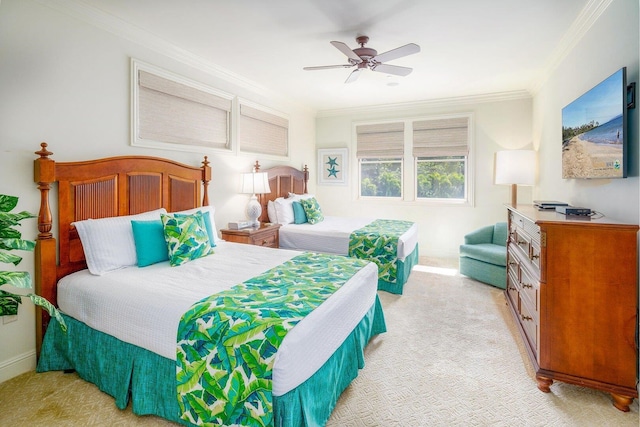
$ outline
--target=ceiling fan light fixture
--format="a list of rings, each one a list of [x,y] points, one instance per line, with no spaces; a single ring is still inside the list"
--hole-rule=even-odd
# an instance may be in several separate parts
[[[406,76],[411,73],[412,68],[384,64],[384,62],[400,58],[409,55],[420,52],[420,47],[413,43],[402,46],[380,54],[374,49],[363,46],[370,40],[367,36],[358,36],[356,40],[360,47],[351,50],[345,43],[337,41],[330,41],[331,44],[347,56],[350,65],[336,65],[326,66],[304,67],[304,70],[319,70],[333,68],[347,68],[356,67],[348,77],[345,83],[349,83],[356,80],[360,70],[367,68],[373,71],[380,72],[395,76]],[[398,85],[397,81],[386,85],[393,86]]]

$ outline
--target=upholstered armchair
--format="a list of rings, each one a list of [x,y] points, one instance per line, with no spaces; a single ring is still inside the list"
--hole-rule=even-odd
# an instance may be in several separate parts
[[[460,254],[459,265],[461,274],[485,283],[504,289],[506,288],[506,244],[508,231],[506,222],[499,222],[494,225],[486,226],[471,232],[464,236],[464,244],[460,246]]]

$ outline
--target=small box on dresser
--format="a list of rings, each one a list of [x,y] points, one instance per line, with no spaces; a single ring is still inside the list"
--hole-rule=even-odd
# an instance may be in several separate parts
[[[554,380],[602,390],[612,395],[614,407],[627,412],[633,399],[639,397],[636,386],[637,376],[638,350],[636,342],[638,319],[637,225],[616,223],[605,219],[573,218],[553,212],[539,211],[532,206],[508,206],[509,232],[507,246],[507,285],[505,296],[524,342],[530,360],[534,368],[539,390],[548,393]]]

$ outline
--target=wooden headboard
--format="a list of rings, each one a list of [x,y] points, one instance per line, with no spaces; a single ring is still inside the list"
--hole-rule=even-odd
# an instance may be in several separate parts
[[[262,172],[267,172],[268,174],[271,193],[267,194],[262,194],[258,196],[259,202],[262,208],[261,216],[257,219],[261,222],[269,222],[267,207],[268,201],[272,201],[279,197],[287,197],[289,192],[299,194],[307,193],[307,187],[309,176],[308,167],[305,165],[302,171],[289,166],[278,166],[268,169],[262,170]],[[258,160],[253,167],[257,173],[260,169]]]
[[[211,168],[205,155],[202,167],[193,167],[166,159],[144,156],[123,156],[76,162],[56,162],[49,157],[54,153],[47,151],[47,143],[41,143],[41,149],[35,153],[39,156],[34,162],[34,180],[38,185],[41,197],[38,219],[38,234],[35,251],[35,292],[44,297],[57,306],[57,281],[63,277],[86,267],[83,249],[77,232],[71,223],[76,221],[134,214],[156,209],[163,208],[170,212],[188,209],[209,204],[207,187],[211,177]],[[39,356],[43,334],[49,322],[48,313],[38,307],[36,321],[36,347]],[[49,202],[49,194],[53,183],[57,183],[57,205],[58,245],[52,233],[53,219]]]

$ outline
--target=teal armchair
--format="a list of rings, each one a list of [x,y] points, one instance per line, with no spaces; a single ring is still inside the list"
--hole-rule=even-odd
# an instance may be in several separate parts
[[[506,289],[506,256],[507,226],[507,222],[499,222],[494,225],[486,226],[472,232],[464,236],[464,244],[460,246],[460,253],[459,266],[461,274],[502,289]]]

